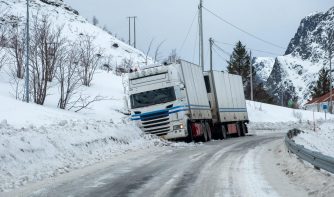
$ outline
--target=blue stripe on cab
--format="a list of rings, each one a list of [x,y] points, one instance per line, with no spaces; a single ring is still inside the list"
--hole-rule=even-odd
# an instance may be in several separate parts
[[[160,110],[153,111],[140,114],[137,114],[131,115],[131,120],[140,120],[141,118],[141,116],[145,116],[147,115],[154,114],[162,112],[167,112],[169,114],[177,113],[178,112],[185,111],[189,110],[189,106],[191,110],[209,110],[211,109],[210,106],[200,105],[185,105],[181,106],[176,106],[171,108]],[[176,111],[173,111],[174,110]]]

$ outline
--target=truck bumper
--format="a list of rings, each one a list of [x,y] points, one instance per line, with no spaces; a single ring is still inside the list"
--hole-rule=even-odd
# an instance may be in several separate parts
[[[179,130],[175,130],[168,133],[167,134],[167,135],[160,136],[162,137],[162,138],[167,140],[170,139],[184,138],[188,136],[188,134],[186,130],[185,129],[181,129]]]

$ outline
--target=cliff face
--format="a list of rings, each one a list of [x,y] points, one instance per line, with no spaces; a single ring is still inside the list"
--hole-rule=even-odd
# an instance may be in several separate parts
[[[318,72],[323,67],[329,67],[328,50],[330,43],[334,44],[334,41],[328,40],[328,34],[334,31],[334,7],[323,13],[317,13],[309,15],[302,20],[298,29],[295,35],[291,40],[284,55],[275,58],[275,61],[270,61],[270,58],[256,58],[254,62],[257,71],[260,73],[259,78],[264,82],[265,86],[276,99],[277,103],[281,103],[283,92],[285,92],[284,100],[285,104],[290,98],[296,97],[300,103],[303,103],[310,98],[310,91],[318,78]]]

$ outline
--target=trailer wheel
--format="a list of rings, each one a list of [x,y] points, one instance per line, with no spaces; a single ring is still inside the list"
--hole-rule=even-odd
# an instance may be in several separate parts
[[[208,141],[211,141],[212,137],[212,133],[211,128],[208,122],[205,122],[205,126],[208,136]]]
[[[239,123],[236,123],[237,131],[237,132],[236,136],[239,137],[241,136],[242,130],[241,132],[242,129]]]
[[[243,125],[245,129],[245,134],[248,133],[248,128],[246,124],[247,123],[243,123]]]
[[[203,136],[202,134],[201,141],[203,142],[207,142],[208,140],[208,134],[207,130],[205,126],[205,124],[201,123],[203,131]]]
[[[222,125],[221,128],[221,137],[222,135],[221,139],[227,139],[227,131],[224,125]]]
[[[220,125],[216,124],[215,123],[211,131],[212,135],[212,139],[217,139],[215,140],[220,139],[221,139],[221,130]]]
[[[191,122],[189,120],[187,126],[188,135],[185,140],[188,144],[189,143],[193,142],[193,138],[191,126]]]
[[[245,124],[243,123],[241,123],[242,133],[241,131],[241,136],[245,136],[247,131],[247,128]]]

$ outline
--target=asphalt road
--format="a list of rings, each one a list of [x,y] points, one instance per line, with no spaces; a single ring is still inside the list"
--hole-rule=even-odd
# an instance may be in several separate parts
[[[271,182],[266,181],[264,169],[270,172],[270,167],[264,168],[260,166],[264,163],[261,156],[266,149],[268,149],[267,145],[275,141],[282,140],[283,135],[268,135],[264,136],[249,136],[238,138],[233,138],[221,141],[214,141],[203,144],[175,148],[167,148],[157,151],[142,151],[112,162],[108,165],[76,175],[64,181],[52,182],[33,192],[23,196],[75,196],[86,197],[141,196],[183,196],[283,196]],[[294,188],[283,188],[284,190],[294,192]]]

